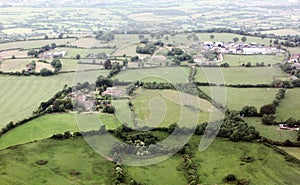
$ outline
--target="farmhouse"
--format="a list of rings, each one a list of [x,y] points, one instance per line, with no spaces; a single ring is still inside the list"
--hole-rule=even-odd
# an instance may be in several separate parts
[[[115,87],[108,87],[110,88],[106,88],[108,89],[101,94],[106,95],[114,96],[117,97],[115,96],[120,96],[124,94],[125,93],[121,90],[119,90]]]
[[[280,129],[285,130],[290,130],[299,131],[299,127],[297,125],[293,126],[292,127],[285,124],[279,124]]]

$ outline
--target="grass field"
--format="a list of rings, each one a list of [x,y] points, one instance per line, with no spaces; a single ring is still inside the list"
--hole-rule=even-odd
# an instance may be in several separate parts
[[[267,126],[262,124],[261,118],[244,118],[247,123],[251,126],[253,126],[260,132],[261,136],[272,139],[272,140],[277,141],[284,141],[288,139],[292,141],[296,141],[297,139],[297,132],[295,131],[281,130],[280,131],[279,126]]]
[[[15,184],[94,184],[112,184],[113,180],[114,164],[108,161],[90,149],[90,148],[83,139],[74,139],[72,140],[57,141],[53,140],[47,140],[35,142],[12,149],[9,149],[0,151],[0,161],[1,167],[0,171],[1,175],[0,181],[2,185]],[[41,166],[35,163],[39,160],[47,160],[48,164]],[[76,176],[70,174],[73,170],[81,173],[80,175]]]
[[[169,125],[173,123],[177,123],[182,126],[193,126],[198,123],[202,123],[209,120],[209,110],[213,110],[212,105],[208,101],[188,95],[174,91],[168,90],[161,91],[157,90],[149,90],[137,89],[137,95],[132,99],[135,114],[139,120],[139,124],[151,126],[159,126],[164,127]],[[200,109],[195,112],[187,107],[187,105]]]
[[[62,64],[62,68],[61,70],[62,72],[67,71],[76,71],[89,70],[93,69],[94,70],[99,70],[104,68],[103,65],[87,64],[78,64],[78,60],[76,59],[61,59]],[[109,70],[101,70],[101,73],[103,73],[103,75],[107,75],[109,72]],[[97,63],[100,63],[100,61],[96,60]],[[93,60],[89,61],[87,62],[93,62],[91,61]]]
[[[9,51],[4,51],[0,52],[0,56],[2,56],[4,58],[10,58],[14,55],[16,58],[21,57],[27,57],[27,51],[11,50],[7,50]]]
[[[261,64],[263,61],[265,65],[269,65],[267,64],[273,65],[277,63],[282,63],[284,56],[268,55],[234,55],[226,54],[224,57],[224,61],[220,63],[224,63],[226,62],[231,66],[242,66],[242,64],[244,64],[246,65],[249,61],[253,67],[254,66],[258,63]]]
[[[98,130],[101,124],[100,121],[105,124],[107,129],[114,129],[121,125],[118,119],[113,115],[106,114],[92,115],[82,115],[82,117],[78,119],[79,115],[75,115],[71,113],[65,113],[63,114],[51,114],[40,117],[29,122],[12,130],[4,135],[0,139],[0,149],[6,148],[10,146],[14,146],[14,145],[27,143],[35,140],[39,140],[48,138],[55,134],[59,133],[63,133],[67,131],[74,132],[83,131]],[[80,121],[83,117],[85,121]]]
[[[261,106],[271,103],[274,99],[278,90],[274,88],[269,88],[271,89],[265,88],[227,88],[229,87],[225,88],[226,92],[226,104],[229,109],[236,110],[242,110],[243,107],[247,105],[248,106],[253,106],[257,108],[259,110]],[[211,96],[211,92],[213,91],[218,92],[224,92],[224,87],[209,87],[204,86],[199,88],[208,95]],[[222,102],[222,100],[223,96],[216,96],[214,99],[218,102]]]
[[[258,67],[260,68],[255,67],[251,68],[241,67],[221,68],[222,73],[217,74],[214,74],[216,69],[214,68],[209,68],[207,67],[203,68],[197,68],[196,81],[203,82],[207,82],[207,78],[204,74],[209,74],[210,83],[215,83],[220,84],[218,83],[223,81],[219,79],[222,78],[223,73],[224,79],[223,83],[230,84],[269,84],[273,82],[274,81],[273,77],[275,76],[277,78],[284,79],[288,79],[288,76],[280,69],[276,67]]]
[[[114,50],[112,49],[107,49],[103,48],[97,49],[89,49],[73,48],[59,48],[53,51],[59,50],[57,51],[67,51],[67,53],[65,57],[66,58],[76,58],[77,53],[78,54],[82,57],[80,58],[86,58],[88,54],[94,54],[96,55],[101,53],[112,54],[110,53]]]
[[[289,50],[291,54],[300,54],[300,47],[292,47],[287,49]]]
[[[129,100],[125,99],[123,100],[116,100],[112,101],[112,105],[116,108],[116,110],[115,114],[117,118],[121,123],[125,123],[129,126],[133,128],[133,124],[132,113],[130,109],[128,104],[129,102]]]
[[[296,88],[297,89],[289,89],[287,90],[285,98],[282,100],[281,101],[279,106],[277,109],[276,116],[277,120],[285,120],[289,118],[290,117],[292,117],[296,119],[300,119],[300,113],[299,115],[300,105],[300,101],[297,100],[297,98],[300,92],[300,89]]]
[[[291,155],[293,155],[293,156],[298,158],[299,160],[300,158],[300,148],[294,147],[278,147],[284,150]]]
[[[187,68],[173,67],[169,67],[165,68],[141,69],[127,70],[118,74],[118,75],[113,78],[118,79],[121,81],[131,82],[139,80],[140,81],[146,81],[148,82],[154,80],[157,82],[163,82],[167,81],[171,83],[185,82],[185,84],[188,80],[189,73],[189,69]]]
[[[198,165],[199,181],[204,184],[225,184],[222,180],[227,174],[234,174],[239,179],[247,179],[251,181],[251,184],[259,185],[270,184],[294,184],[298,182],[300,173],[299,167],[285,161],[284,157],[266,146],[252,143],[239,142],[235,143],[220,139],[216,139],[209,148],[202,152],[196,151],[194,159]],[[249,157],[247,156],[254,157],[254,162],[241,165],[240,157]],[[191,141],[192,147],[196,150],[199,144],[200,137],[194,137]]]
[[[262,33],[269,34],[273,34],[281,36],[292,35],[299,35],[300,33],[300,32],[294,29],[280,29],[278,30],[272,30],[266,31],[262,31]]]
[[[17,72],[15,71],[21,72],[23,70],[27,71],[27,69],[26,65],[30,63],[34,60],[32,59],[7,59],[2,62],[0,70],[4,72]],[[42,68],[46,68],[50,70],[54,71],[54,68],[49,64],[40,62],[36,62],[36,66],[35,71],[39,73]]]

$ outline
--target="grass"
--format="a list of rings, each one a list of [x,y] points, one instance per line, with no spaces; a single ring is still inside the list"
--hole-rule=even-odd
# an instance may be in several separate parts
[[[262,31],[262,33],[269,34],[273,34],[281,36],[292,35],[299,35],[300,33],[299,31],[292,29],[279,29],[277,30],[272,30],[266,31]]]
[[[137,94],[132,101],[135,114],[136,114],[140,124],[148,126],[158,126],[165,127],[173,123],[177,123],[182,126],[187,126],[185,127],[193,126],[198,123],[202,123],[209,120],[209,116],[210,114],[208,110],[212,109],[212,105],[208,101],[189,95],[181,93],[171,90],[165,90],[161,91],[157,90],[149,90],[137,89]],[[187,105],[190,105],[191,107],[200,108],[196,112],[188,108]]]
[[[268,184],[294,184],[298,182],[300,173],[299,167],[290,163],[285,161],[284,157],[271,149],[263,145],[253,143],[237,142],[231,142],[221,139],[216,139],[209,148],[201,152],[196,150],[200,140],[200,137],[196,136],[191,140],[191,145],[194,149],[195,155],[194,160],[197,164],[199,176],[199,181],[203,184],[226,184],[221,180],[229,174],[234,174],[239,179],[247,179],[251,181],[251,184],[259,185]],[[245,157],[254,157],[254,162],[241,165],[240,157]]]
[[[88,54],[94,54],[96,55],[101,53],[112,54],[110,53],[114,50],[112,49],[106,49],[102,48],[98,49],[89,49],[73,48],[59,48],[55,50],[66,51],[67,51],[67,53],[65,57],[66,58],[76,58],[77,53],[78,54],[82,57],[80,58],[86,58]]]
[[[93,69],[94,70],[99,70],[104,68],[103,65],[87,64],[78,64],[78,60],[76,59],[61,59],[62,64],[62,68],[61,70],[62,72],[67,71],[74,71],[89,70]],[[109,71],[110,70],[101,70],[101,73],[104,75],[108,75]],[[94,62],[91,60],[87,62]],[[100,61],[96,60],[97,63],[100,63],[98,62]]]
[[[300,47],[292,47],[287,49],[289,50],[291,54],[300,54]]]
[[[22,72],[20,71],[25,70],[26,72],[27,68],[26,65],[30,63],[31,63],[32,59],[7,59],[9,60],[5,60],[2,62],[0,70],[2,70],[4,72],[17,72],[15,71]],[[46,68],[50,70],[54,71],[54,68],[49,64],[40,62],[36,62],[36,66],[35,71],[39,73],[42,68]]]
[[[254,66],[258,63],[261,64],[263,61],[265,65],[269,65],[267,64],[273,65],[277,63],[282,63],[284,56],[268,55],[233,55],[227,54],[224,56],[224,60],[222,63],[228,62],[227,63],[231,66],[242,66],[242,64],[244,64],[246,65],[249,61],[253,67]]]
[[[113,100],[112,103],[116,110],[115,114],[117,118],[121,123],[125,123],[129,126],[133,128],[133,124],[132,113],[128,105],[129,101],[128,99],[123,99],[121,100]]]
[[[254,67],[250,68],[242,67],[220,68],[212,68],[205,67],[201,68],[197,68],[196,81],[203,82],[207,82],[209,78],[210,79],[209,83],[223,84],[221,83],[232,84],[269,84],[273,82],[274,80],[273,76],[274,77],[284,79],[288,79],[288,77],[280,68],[276,67]],[[224,80],[221,79],[224,78]]]
[[[0,157],[1,171],[1,184],[78,184],[112,184],[113,180],[114,164],[108,161],[104,158],[100,156],[92,150],[90,148],[82,138],[78,139],[58,141],[52,140],[46,140],[32,143],[16,147],[18,148],[4,150],[0,151],[1,159]],[[45,165],[39,165],[35,162],[39,160],[46,160],[49,162]],[[74,176],[69,173],[75,171],[82,173],[80,175]]]
[[[299,97],[300,89],[296,88],[294,89],[289,89],[286,91],[286,95],[284,99],[282,100],[281,100],[280,104],[277,109],[276,116],[277,120],[279,121],[289,119],[287,118],[292,117],[296,119],[300,119],[299,111],[300,107],[300,102],[298,101],[297,100],[298,95]]]
[[[176,83],[181,82],[186,83],[188,80],[189,73],[188,68],[172,67],[168,67],[166,68],[161,68],[141,69],[127,70],[118,74],[118,75],[113,78],[117,79],[116,78],[120,80],[121,81],[131,82],[139,80],[140,81],[145,81],[150,82],[148,81],[154,80],[157,82],[163,82],[167,81],[171,83]]]
[[[261,136],[271,139],[275,141],[284,141],[288,139],[292,141],[296,141],[297,139],[297,132],[295,131],[281,130],[280,131],[279,126],[271,126],[263,125],[261,119],[262,118],[244,118],[247,123],[251,126],[254,126],[259,132]]]
[[[12,130],[5,134],[0,138],[0,149],[7,148],[7,147],[30,142],[37,140],[45,139],[50,137],[54,134],[63,133],[67,131],[74,132],[82,131],[97,130],[100,128],[101,122],[106,125],[106,129],[114,129],[121,125],[119,121],[114,115],[105,114],[93,115],[75,115],[71,113],[65,113],[63,114],[50,114],[40,117],[29,122]]]
[[[292,155],[297,158],[300,159],[300,148],[294,147],[278,147],[284,150],[291,155]]]
[[[213,87],[215,86],[209,87],[204,86],[199,88],[208,95],[211,96],[212,91],[214,95],[226,91],[225,98],[226,96],[226,104],[229,109],[236,110],[241,110],[245,106],[253,106],[257,108],[259,112],[259,110],[261,106],[271,103],[274,99],[278,90],[274,88],[235,88]],[[220,96],[217,96],[213,98],[218,102],[222,102],[224,95]]]

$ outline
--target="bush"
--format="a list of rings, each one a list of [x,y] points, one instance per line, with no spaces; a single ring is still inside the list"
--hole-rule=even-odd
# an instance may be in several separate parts
[[[262,115],[266,114],[267,115],[275,114],[276,112],[276,106],[273,104],[269,104],[262,106],[260,109],[260,114]]]
[[[262,120],[263,123],[267,125],[272,125],[276,123],[274,123],[275,119],[275,116],[273,115],[268,115],[264,114]]]

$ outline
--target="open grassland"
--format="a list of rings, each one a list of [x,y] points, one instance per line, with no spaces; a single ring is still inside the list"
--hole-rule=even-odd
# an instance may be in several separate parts
[[[93,62],[93,60],[85,61],[90,63],[86,64],[78,64],[78,60],[76,59],[61,59],[62,65],[62,67],[61,72],[68,71],[76,71],[93,70],[97,70],[101,72],[104,76],[108,74],[109,72],[109,70],[100,70],[104,68],[103,65],[98,65],[101,61],[98,60],[94,61],[98,64],[89,64]]]
[[[24,33],[28,34],[32,32],[32,29],[30,28],[9,28],[11,29],[6,29],[2,30],[3,33],[8,34],[26,34]]]
[[[116,110],[115,114],[117,118],[122,124],[126,124],[131,127],[133,128],[133,120],[132,116],[133,116],[128,104],[129,102],[129,100],[127,99],[122,99],[120,100],[114,100],[112,101],[112,105],[114,106]]]
[[[259,132],[261,136],[271,139],[275,141],[284,141],[288,139],[291,141],[296,141],[297,139],[297,133],[296,131],[292,131],[284,130],[279,129],[279,126],[273,126],[263,125],[261,119],[262,118],[244,118],[245,120],[249,125],[250,126],[254,126]]]
[[[275,76],[275,79],[288,79],[288,75],[283,72],[280,68],[276,67],[256,67],[250,68],[242,67],[220,68],[221,72],[217,74],[215,74],[216,69],[214,68],[202,67],[204,68],[197,68],[196,81],[201,82],[205,82],[209,81],[206,79],[212,79],[208,82],[211,83],[215,83],[220,84],[221,81],[221,83],[230,84],[269,84],[273,82]],[[224,81],[220,80],[221,79],[223,75]],[[206,73],[208,77],[205,76]]]
[[[289,50],[291,54],[300,54],[300,47],[292,47],[287,49]]]
[[[292,163],[286,162],[284,157],[276,152],[272,149],[265,146],[253,143],[237,142],[237,143],[226,141],[228,140],[216,139],[207,149],[202,152],[198,151],[197,148],[201,137],[194,137],[191,141],[191,145],[194,150],[195,154],[194,160],[197,164],[199,176],[199,181],[204,184],[226,184],[221,180],[229,174],[234,174],[239,179],[247,179],[251,181],[251,184],[259,185],[270,184],[294,184],[299,182],[300,168]],[[250,163],[245,163],[242,165],[241,157],[253,157],[254,161]]]
[[[273,65],[278,63],[282,63],[284,56],[268,55],[234,55],[226,54],[224,57],[224,61],[221,63],[227,63],[231,66],[241,66],[244,64],[246,65],[249,61],[251,64],[251,66],[255,66],[257,62],[258,63],[261,64],[263,61],[264,65]]]
[[[0,151],[1,176],[0,180],[1,184],[75,184],[113,184],[113,180],[114,164],[108,161],[104,158],[100,156],[89,147],[83,139],[75,139],[71,140],[58,141],[52,140],[47,140],[35,142],[12,149],[9,149]],[[45,165],[39,165],[35,163],[40,160],[46,160],[49,162]],[[71,172],[79,172],[81,175],[72,175]]]
[[[113,78],[118,79],[119,79],[119,81],[131,82],[139,80],[140,81],[145,81],[150,82],[148,81],[154,80],[157,82],[164,82],[166,81],[172,83],[176,83],[181,82],[186,83],[188,80],[189,73],[189,69],[187,68],[173,67],[168,67],[166,68],[157,68],[145,69],[147,68],[141,69],[130,69],[120,73],[116,76]]]
[[[70,38],[68,39],[56,39],[40,40],[36,40],[22,41],[14,42],[4,43],[0,44],[0,50],[4,50],[18,48],[24,49],[37,48],[47,45],[47,44],[56,43],[57,45],[62,44],[67,44],[74,40],[75,39]]]
[[[277,108],[276,117],[278,121],[285,120],[289,118],[290,117],[292,117],[296,119],[300,119],[300,102],[298,98],[300,91],[299,87],[294,89],[289,89],[287,90],[285,98],[282,100],[281,101],[279,107]]]
[[[14,129],[3,135],[0,139],[0,149],[7,148],[7,147],[30,142],[37,140],[45,139],[50,137],[55,134],[63,133],[67,131],[74,132],[83,131],[98,130],[103,122],[107,129],[114,129],[120,126],[121,124],[117,118],[113,115],[106,114],[86,115],[75,115],[72,113],[64,113],[62,114],[51,114],[43,116],[28,122]],[[82,122],[82,117],[84,119]],[[81,118],[78,116],[82,116]]]
[[[274,99],[278,90],[274,88],[236,88],[220,87],[216,87],[212,86],[210,87],[204,86],[199,88],[210,97],[213,95],[218,94],[218,95],[212,98],[218,102],[222,102],[224,100],[220,98],[226,97],[226,104],[229,109],[236,110],[241,110],[245,106],[253,106],[257,108],[259,110],[261,106],[271,103]],[[217,93],[222,93],[226,91],[225,95],[221,95],[219,94]]]
[[[182,93],[170,90],[150,90],[138,89],[137,93],[132,102],[134,111],[137,116],[138,123],[142,125],[155,127],[154,126],[166,127],[173,123],[177,123],[182,126],[190,127],[196,124],[200,124],[209,120],[210,110],[214,110],[213,109],[212,105],[207,101],[191,95],[187,95]]]

